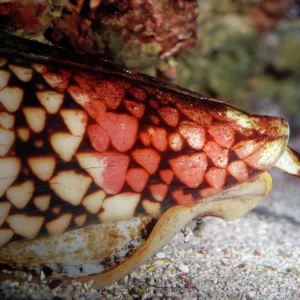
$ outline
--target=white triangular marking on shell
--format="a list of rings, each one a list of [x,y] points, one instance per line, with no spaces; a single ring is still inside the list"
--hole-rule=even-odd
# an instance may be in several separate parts
[[[74,221],[76,225],[81,227],[82,226],[86,223],[87,218],[87,214],[81,214],[83,215],[79,215],[75,217],[74,216]]]
[[[77,150],[82,140],[82,136],[74,136],[70,134],[66,133],[53,133],[55,134],[51,135],[50,140],[51,145],[56,153],[65,161],[70,161]]]
[[[28,158],[28,164],[35,175],[36,176],[41,180],[45,181],[49,180],[52,176],[56,166],[56,161],[54,157],[52,156],[43,156],[39,157],[32,157]]]
[[[13,157],[9,157],[5,158],[0,158],[0,197],[4,194],[8,187],[14,182],[18,175],[20,171],[21,167],[21,163],[19,158]]]
[[[72,214],[65,214],[51,221],[46,224],[46,228],[50,235],[58,235],[64,232],[68,227],[70,223],[72,218]]]
[[[4,245],[10,241],[14,234],[13,230],[9,229],[0,229],[0,248]]]
[[[0,126],[5,129],[12,129],[14,125],[15,121],[15,116],[12,114],[5,112],[1,112],[0,115]]]
[[[98,160],[97,154],[93,153],[80,153],[76,155],[78,162],[83,169],[85,169],[93,179],[96,184],[100,186],[100,184],[103,180],[102,175],[105,170],[107,166],[107,162],[104,156],[103,159]]]
[[[38,196],[34,197],[33,202],[36,207],[41,211],[43,211],[43,212],[47,210],[49,206],[51,198],[50,195],[40,195],[42,196]]]
[[[24,82],[29,82],[32,78],[33,74],[33,70],[30,68],[25,67],[11,64],[8,65],[9,68],[15,75],[18,79]]]
[[[22,214],[17,214],[13,215],[10,215],[7,219],[7,224],[8,222],[10,228],[14,230],[15,233],[24,237],[28,239],[32,239],[36,237],[42,226],[44,221],[44,217],[40,216],[29,216]]]
[[[110,197],[104,200],[102,207],[105,210],[99,214],[98,217],[100,221],[104,222],[122,220],[133,218],[135,210],[140,199],[140,194],[134,193],[122,193],[117,195]]]
[[[7,59],[3,57],[0,57],[0,67],[2,67],[7,63]]]
[[[7,130],[0,128],[0,156],[5,156],[8,152],[13,144],[15,140],[15,135],[14,131],[8,130]]]
[[[0,205],[0,228],[4,222],[5,222],[6,218],[8,215],[11,207],[11,203],[7,202],[1,202]]]
[[[46,121],[46,112],[43,108],[35,107],[24,107],[23,110],[26,120],[29,126],[34,132],[38,133],[42,131],[44,129]]]
[[[6,195],[8,199],[13,205],[19,209],[23,209],[28,203],[32,196],[34,192],[34,183],[32,180],[28,180],[21,183],[22,184],[12,186],[7,190]]]
[[[77,85],[72,85],[74,86],[69,86],[69,88],[67,90],[76,103],[82,106],[83,106],[90,101],[89,96],[89,95],[81,90]],[[75,93],[74,89],[75,87],[76,91]]]
[[[151,215],[156,215],[160,213],[161,211],[161,203],[151,201],[146,199],[142,201],[142,205],[146,212]]]
[[[17,130],[18,137],[24,142],[27,142],[29,140],[30,136],[30,132],[29,128],[25,127],[18,127]]]
[[[11,87],[10,86],[3,88],[0,92],[0,103],[4,106],[6,110],[10,112],[14,112],[18,110],[23,99],[24,92],[23,91],[20,87],[14,87],[16,86]]]
[[[10,77],[10,73],[4,70],[0,70],[0,90],[1,90],[5,87],[6,87],[9,81]]]
[[[49,181],[51,189],[63,200],[75,206],[79,205],[81,201],[86,193],[89,187],[92,182],[92,180],[89,176],[77,173],[72,170],[70,171],[63,171],[59,173]]]
[[[64,122],[70,131],[74,136],[81,136],[85,133],[87,122],[87,114],[85,111],[72,109],[61,109],[60,113],[64,121]]]
[[[47,71],[47,67],[45,65],[33,63],[32,66],[35,71],[41,74],[45,74]]]
[[[49,114],[53,114],[57,113],[60,107],[63,102],[64,98],[64,94],[63,93],[59,93],[55,91],[51,90],[47,90],[45,91],[40,91],[36,92],[36,95],[41,104],[43,105]]]
[[[69,79],[71,75],[71,74],[65,71],[66,70],[61,70],[61,74],[57,73],[53,73],[49,72],[43,75],[44,80],[53,88],[60,91],[63,91],[68,87]]]
[[[95,214],[96,212],[97,214],[101,207],[101,206],[106,195],[104,191],[99,191],[85,197],[83,201],[82,200],[82,205],[86,208],[88,212]]]

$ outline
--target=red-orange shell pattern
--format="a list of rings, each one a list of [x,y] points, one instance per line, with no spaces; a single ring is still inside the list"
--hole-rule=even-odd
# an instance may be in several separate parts
[[[78,67],[59,66],[47,62],[37,63],[2,55],[0,61],[0,246],[16,238],[32,239],[41,234],[59,234],[69,229],[94,223],[129,218],[142,214],[156,214],[173,205],[189,203],[213,196],[234,185],[250,180],[263,171],[269,169],[279,157],[287,138],[288,126],[281,118],[251,116],[221,102],[196,95],[190,92],[160,83],[160,87],[145,76],[120,74],[116,72],[86,71]]]

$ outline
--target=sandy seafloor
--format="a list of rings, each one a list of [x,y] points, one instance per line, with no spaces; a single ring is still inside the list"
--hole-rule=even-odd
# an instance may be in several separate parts
[[[64,286],[56,282],[49,287],[45,284],[39,285],[30,283],[30,278],[21,283],[8,281],[2,282],[0,286],[0,299],[147,299],[261,299],[265,300],[272,299],[300,299],[300,179],[286,175],[277,170],[272,170],[273,182],[273,192],[254,210],[238,220],[228,223],[216,218],[205,218],[200,237],[191,237],[189,244],[183,243],[183,235],[179,234],[157,255],[134,272],[119,282],[99,291],[93,289],[88,285],[80,286],[75,281],[72,285]]]

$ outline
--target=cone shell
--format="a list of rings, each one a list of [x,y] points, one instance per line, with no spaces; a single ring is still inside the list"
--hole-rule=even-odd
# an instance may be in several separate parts
[[[81,63],[74,64],[67,60],[58,62],[66,53],[57,53],[51,48],[43,48],[43,55],[47,57],[37,61],[32,58],[39,45],[26,41],[28,53],[9,55],[10,45],[5,44],[7,39],[1,39],[2,47],[0,74],[0,211],[1,218],[0,246],[17,239],[32,239],[44,235],[58,235],[68,230],[92,224],[129,219],[141,215],[155,215],[174,205],[192,203],[217,195],[231,187],[250,180],[272,167],[278,160],[285,149],[289,133],[288,124],[283,119],[272,117],[249,115],[222,102],[202,96],[143,75],[113,70],[111,66],[90,67],[80,62],[88,58],[78,57],[73,59]],[[51,49],[53,56],[46,56]]]
[[[151,253],[167,242],[194,214],[192,207],[200,205],[202,215],[227,216],[224,209],[202,206],[209,199],[220,199],[222,193],[254,180],[277,163],[285,149],[289,133],[288,123],[280,118],[247,114],[224,103],[157,80],[148,76],[117,69],[108,63],[99,63],[90,58],[0,34],[0,242],[2,262],[7,265],[29,268],[37,274],[43,265],[50,265],[45,259],[52,258],[51,267],[54,276],[73,277],[86,276],[108,270],[123,261],[128,261],[128,257],[154,234],[155,243],[142,249]],[[147,256],[139,252],[128,270],[139,265]],[[160,242],[157,237],[169,226],[165,240]],[[106,235],[107,231],[116,237],[115,243]],[[174,224],[166,222],[164,217],[174,219]],[[182,207],[184,213],[186,206],[189,213],[180,215]],[[84,257],[82,245],[87,245]],[[100,242],[103,253],[97,250]]]

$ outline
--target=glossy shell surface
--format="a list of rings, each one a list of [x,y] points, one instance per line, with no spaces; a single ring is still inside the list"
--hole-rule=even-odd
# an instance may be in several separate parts
[[[258,196],[252,188],[249,202],[243,200],[244,208],[240,210],[245,212],[267,194],[269,190],[265,172],[278,162],[285,150],[289,134],[288,122],[280,118],[247,114],[224,103],[157,80],[142,74],[133,74],[123,70],[117,70],[109,64],[93,65],[89,57],[71,56],[64,51],[19,39],[14,43],[2,38],[0,45],[0,245],[0,261],[15,268],[26,268],[36,273],[52,259],[52,273],[67,278],[97,274],[127,262],[133,268],[147,257],[145,251],[153,254],[191,219],[197,215],[214,215],[224,217],[226,209],[231,209],[231,215],[241,215],[233,210],[229,201],[220,202],[225,192],[235,191],[235,197],[240,199],[243,194],[241,185],[248,194],[250,187],[264,186]],[[101,240],[105,246],[101,245],[102,254],[96,249]],[[74,251],[76,258],[66,256],[69,251]],[[133,263],[130,257],[137,257]]]

